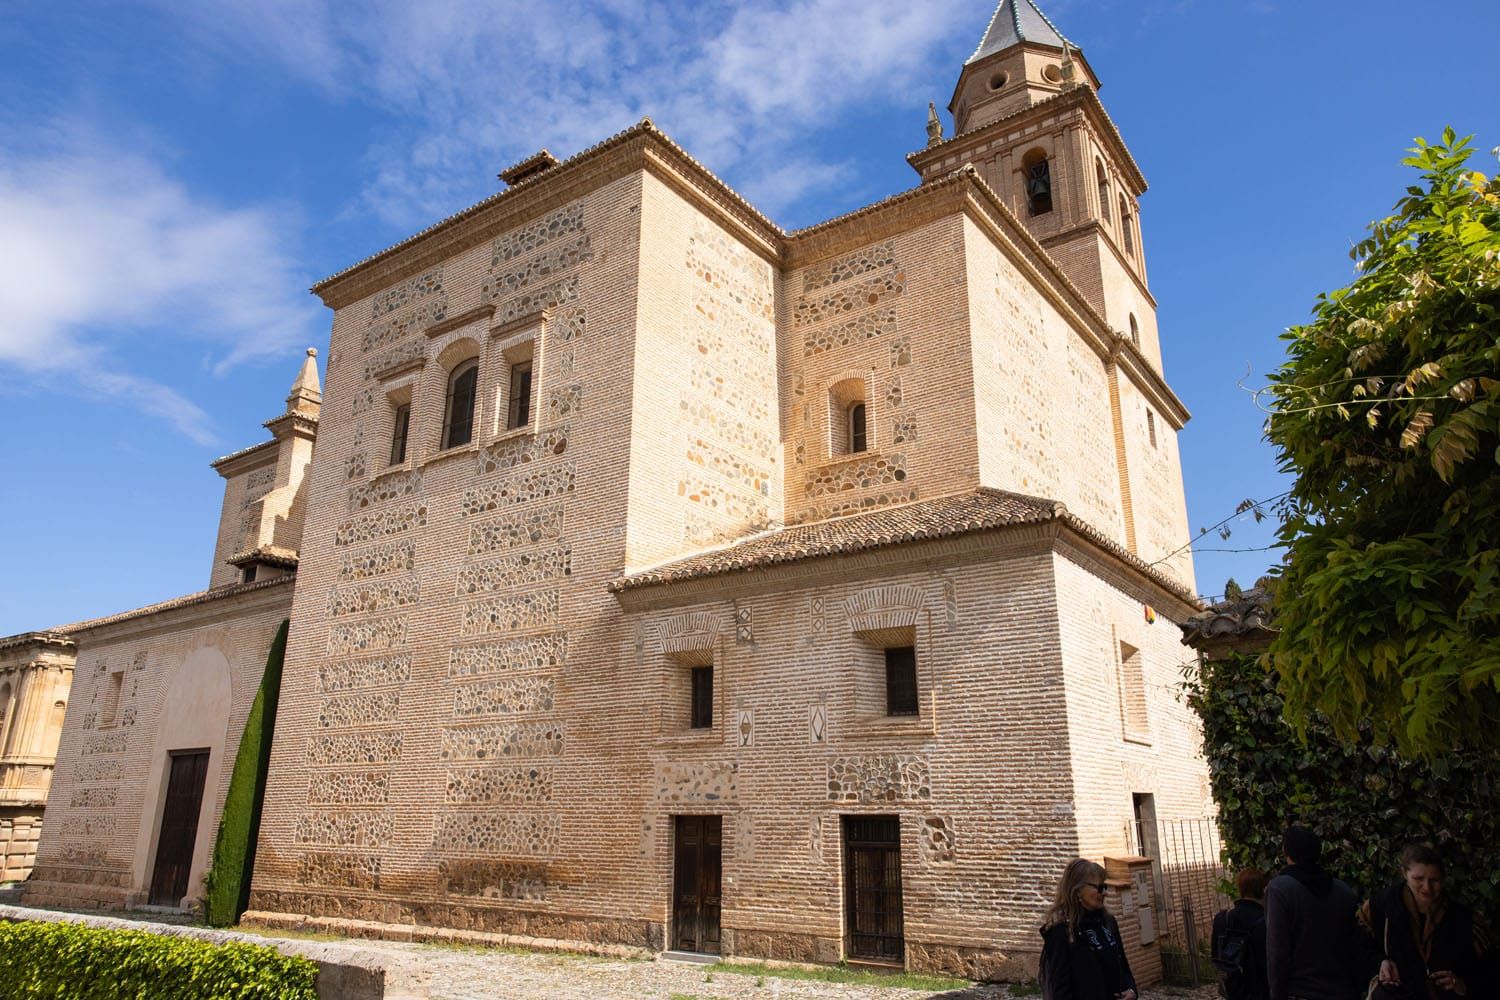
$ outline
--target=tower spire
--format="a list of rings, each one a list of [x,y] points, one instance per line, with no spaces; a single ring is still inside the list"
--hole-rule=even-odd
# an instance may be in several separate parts
[[[975,52],[966,61],[966,65],[1024,42],[1062,48],[1073,45],[1045,15],[1033,0],[1000,0],[984,36]]]
[[[929,102],[926,128],[928,141],[926,145],[930,147],[940,144],[943,140],[943,127],[936,111],[935,102]]]
[[[317,417],[322,399],[316,361],[316,348],[309,347],[306,351],[306,355],[287,400],[286,414],[300,413]]]

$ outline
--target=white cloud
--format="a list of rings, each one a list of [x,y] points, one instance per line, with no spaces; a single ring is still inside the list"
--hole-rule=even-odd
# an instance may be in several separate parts
[[[381,107],[395,120],[390,134],[368,151],[370,180],[350,211],[372,211],[397,227],[416,228],[494,191],[494,172],[545,145],[565,157],[649,115],[707,165],[746,191],[768,192],[782,209],[843,179],[842,154],[809,152],[808,132],[849,106],[907,99],[937,50],[981,33],[993,6],[988,0],[929,6],[902,0],[789,0],[765,5],[650,3],[643,0],[559,0],[546,4],[522,4],[513,0],[362,0],[358,3],[222,0],[183,6],[172,0],[151,0],[214,52],[236,52],[250,62],[276,61],[282,71],[342,98]],[[794,179],[787,157],[801,157]]]
[[[90,141],[76,132],[56,142],[58,136],[6,136],[0,147],[0,307],[0,362],[61,389],[111,397],[162,418],[191,439],[207,444],[214,437],[203,409],[147,374],[127,370],[118,359],[135,342],[185,339],[209,344],[218,374],[239,363],[266,356],[284,357],[322,332],[320,311],[305,294],[306,280],[280,247],[291,220],[268,208],[230,208],[193,193],[152,162]]]

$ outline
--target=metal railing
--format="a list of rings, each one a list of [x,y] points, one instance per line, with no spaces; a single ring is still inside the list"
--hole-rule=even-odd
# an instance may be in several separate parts
[[[1230,874],[1221,861],[1219,835],[1214,819],[1202,818],[1127,823],[1128,841],[1140,855],[1152,858],[1158,940],[1169,947],[1161,948],[1165,976],[1178,981],[1189,980],[1194,984],[1214,979],[1214,972],[1206,957],[1213,915],[1233,902],[1220,891]]]

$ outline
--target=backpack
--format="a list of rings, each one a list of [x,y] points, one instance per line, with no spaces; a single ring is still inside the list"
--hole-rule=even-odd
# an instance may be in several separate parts
[[[1220,995],[1231,1000],[1239,1000],[1247,986],[1244,963],[1248,940],[1252,928],[1230,922],[1230,910],[1224,910],[1216,914],[1213,923],[1211,942],[1211,961],[1220,974],[1219,989]]]

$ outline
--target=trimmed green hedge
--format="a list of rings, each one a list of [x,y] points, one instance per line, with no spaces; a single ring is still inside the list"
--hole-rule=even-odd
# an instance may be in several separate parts
[[[247,908],[260,816],[268,769],[289,625],[289,620],[283,619],[270,648],[261,684],[251,708],[237,753],[209,871],[205,879],[205,919],[212,926],[233,926]]]
[[[0,922],[0,996],[7,998],[65,998],[75,1000],[316,1000],[317,965],[304,957],[284,956],[269,947],[239,943],[215,945],[189,938],[169,937],[142,931],[96,929],[73,923]]]

